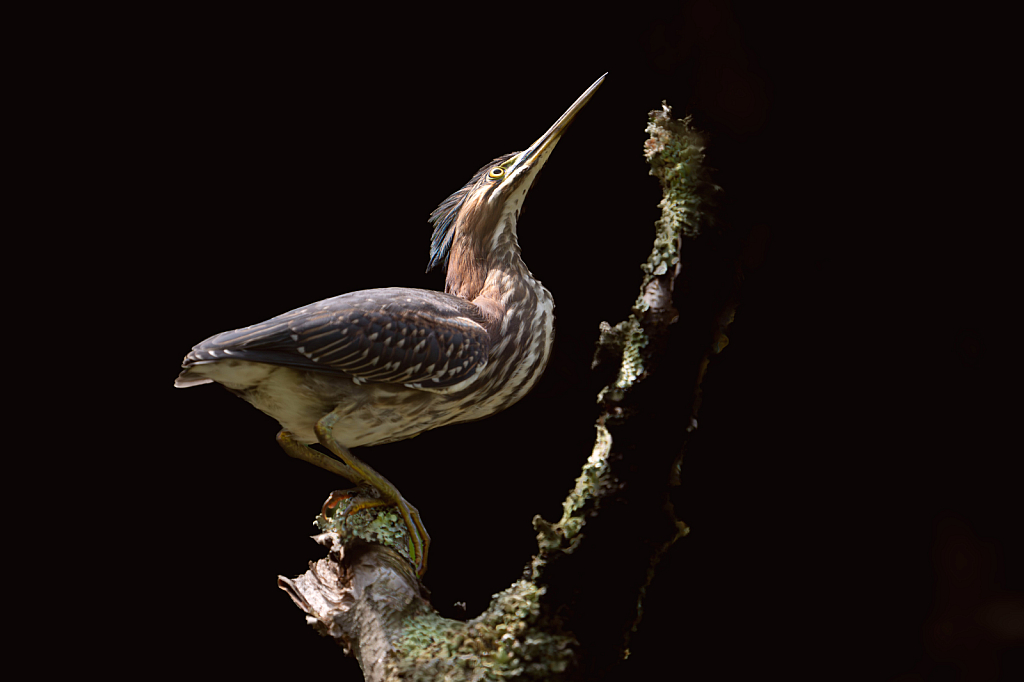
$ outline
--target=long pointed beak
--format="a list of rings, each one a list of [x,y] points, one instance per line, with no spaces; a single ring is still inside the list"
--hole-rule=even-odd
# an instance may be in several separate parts
[[[515,161],[507,170],[507,177],[504,185],[516,187],[520,186],[522,182],[526,181],[528,187],[548,158],[564,132],[577,114],[589,101],[607,75],[607,72],[594,82],[545,133],[518,157]]]

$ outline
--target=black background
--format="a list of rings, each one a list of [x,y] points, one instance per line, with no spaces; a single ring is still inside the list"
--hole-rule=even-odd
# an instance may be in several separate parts
[[[383,8],[329,16],[243,12],[132,16],[84,40],[81,56],[64,67],[87,98],[67,96],[77,111],[84,213],[99,218],[106,302],[94,308],[118,342],[96,352],[116,384],[115,397],[133,415],[131,432],[114,434],[125,456],[105,459],[94,503],[123,521],[95,536],[111,566],[142,580],[102,619],[157,609],[164,626],[131,646],[176,673],[333,675],[358,680],[358,667],[311,631],[274,580],[300,573],[323,552],[307,538],[323,498],[343,482],[279,452],[274,422],[217,387],[172,390],[178,359],[205,337],[346,291],[383,286],[444,287],[441,272],[426,274],[431,210],[493,157],[528,146],[603,72],[608,79],[562,140],[525,205],[518,232],[525,262],[556,296],[556,350],[546,376],[531,395],[501,415],[357,453],[385,474],[420,510],[434,541],[426,581],[436,607],[447,617],[473,616],[518,576],[534,549],[533,514],[553,520],[592,444],[596,385],[588,369],[599,322],[627,317],[650,244],[660,193],[641,156],[647,112],[666,101],[710,135],[709,156],[735,228],[749,233],[743,295],[727,348],[708,371],[698,430],[685,460],[677,511],[693,530],[668,553],[650,589],[628,672],[637,679],[733,678],[767,672],[797,677],[846,677],[862,667],[871,679],[987,679],[1021,669],[1021,637],[1006,626],[1021,614],[1022,553],[1006,445],[988,436],[1003,418],[986,387],[997,369],[990,291],[1000,286],[984,255],[993,238],[962,224],[957,241],[912,198],[918,181],[899,167],[920,131],[900,107],[929,89],[921,74],[877,56],[879,38],[851,37],[853,18],[707,0],[657,10],[551,13],[491,5],[462,10]],[[95,426],[110,434],[109,408],[97,407]]]

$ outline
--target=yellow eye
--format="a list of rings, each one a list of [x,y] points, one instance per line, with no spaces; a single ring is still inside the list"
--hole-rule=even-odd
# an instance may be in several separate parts
[[[504,169],[500,167],[495,167],[490,170],[489,174],[488,174],[490,178],[495,179],[499,179],[503,177],[505,173]]]

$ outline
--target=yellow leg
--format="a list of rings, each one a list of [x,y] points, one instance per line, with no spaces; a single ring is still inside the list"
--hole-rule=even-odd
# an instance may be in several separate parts
[[[361,484],[363,480],[356,471],[343,462],[339,461],[295,440],[286,430],[281,430],[277,435],[277,442],[288,455],[294,458],[302,460],[343,477],[355,484]]]
[[[420,576],[424,575],[430,539],[417,510],[403,498],[395,486],[373,469],[353,455],[333,438],[333,427],[340,416],[332,412],[321,419],[314,427],[319,443],[339,458],[335,459],[294,440],[288,432],[283,430],[277,436],[278,442],[288,455],[315,465],[345,478],[357,485],[367,484],[377,489],[383,499],[379,502],[368,501],[349,510],[349,513],[378,504],[392,504],[397,507],[408,529],[410,538],[410,554]]]

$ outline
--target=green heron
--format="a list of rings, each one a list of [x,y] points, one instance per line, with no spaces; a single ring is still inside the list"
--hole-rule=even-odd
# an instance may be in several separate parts
[[[429,217],[434,226],[428,270],[442,264],[446,269],[445,293],[401,287],[357,291],[316,302],[242,329],[220,333],[195,346],[185,358],[176,388],[217,382],[272,417],[283,426],[276,439],[288,454],[340,475],[358,485],[372,485],[380,494],[379,500],[363,504],[395,504],[410,531],[410,554],[422,575],[430,540],[417,512],[385,478],[350,453],[349,449],[406,439],[444,425],[481,419],[506,409],[527,394],[538,381],[550,357],[553,338],[553,297],[523,264],[517,239],[517,220],[527,192],[570,122],[602,83],[603,75],[527,151],[503,155],[480,169],[465,186],[446,199]],[[307,445],[318,442],[336,457],[331,457]]]

